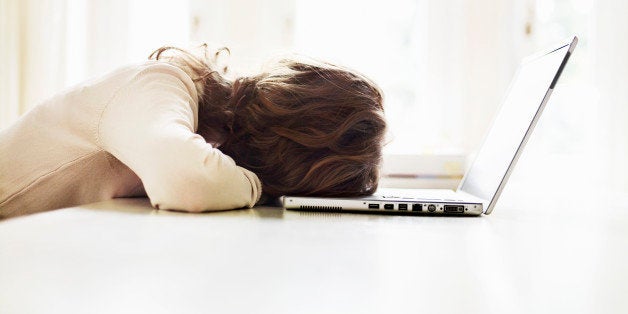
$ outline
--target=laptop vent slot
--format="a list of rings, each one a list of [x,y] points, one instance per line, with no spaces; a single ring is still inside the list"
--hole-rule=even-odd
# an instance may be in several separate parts
[[[338,210],[342,210],[342,207],[336,206],[312,206],[302,205],[301,204],[300,209],[305,210],[324,210],[331,211]]]

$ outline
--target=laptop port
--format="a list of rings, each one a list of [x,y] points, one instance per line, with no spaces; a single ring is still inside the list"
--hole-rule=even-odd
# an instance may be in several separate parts
[[[464,206],[462,205],[444,205],[444,212],[447,213],[463,213],[464,211]]]
[[[394,208],[394,204],[385,204],[384,207],[384,209],[389,210],[393,210]]]
[[[434,204],[430,204],[429,206],[428,204],[428,211],[430,212],[434,212],[436,210],[436,206]]]
[[[369,209],[378,209],[380,208],[379,204],[374,203],[370,203],[368,206]]]
[[[412,204],[412,211],[422,211],[423,208],[421,207],[423,207],[422,204]]]
[[[408,209],[408,204],[398,204],[398,209],[401,210],[407,211]]]

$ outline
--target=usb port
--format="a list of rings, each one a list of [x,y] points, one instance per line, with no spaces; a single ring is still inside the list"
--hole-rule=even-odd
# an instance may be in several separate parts
[[[447,213],[463,213],[464,211],[464,206],[462,205],[444,205],[444,212]]]
[[[401,210],[407,211],[408,209],[408,204],[398,204],[398,209]]]
[[[389,210],[393,210],[394,208],[394,204],[385,204],[384,207],[384,209]]]
[[[422,211],[422,204],[412,204],[412,211]]]
[[[368,208],[371,209],[378,209],[380,208],[379,204],[372,203],[368,205]]]

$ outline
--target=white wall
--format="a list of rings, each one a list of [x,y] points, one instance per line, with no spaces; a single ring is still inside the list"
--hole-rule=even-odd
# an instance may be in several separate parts
[[[266,1],[234,0],[230,1],[214,0],[190,0],[191,27],[190,38],[194,43],[207,43],[211,46],[218,47],[227,46],[232,52],[230,62],[235,72],[245,72],[258,71],[260,66],[269,58],[275,54],[289,51],[293,43],[294,0],[270,0]]]
[[[19,98],[20,83],[19,64],[19,46],[20,44],[19,39],[20,35],[17,30],[19,29],[19,16],[16,14],[8,14],[14,12],[18,12],[19,2],[8,0],[0,0],[0,43],[2,47],[0,51],[0,129],[16,120],[21,114]]]
[[[6,127],[34,105],[67,87],[93,76],[101,75],[122,65],[147,59],[151,51],[165,44],[186,45],[189,39],[189,10],[186,1],[162,0],[129,0],[0,0],[0,32],[1,40],[0,53],[2,69],[0,73],[0,128]]]
[[[621,191],[628,192],[628,58],[628,2],[624,1],[604,0],[598,0],[596,8],[596,27],[594,32],[595,36],[592,43],[594,55],[594,74],[599,90],[599,107],[603,115],[606,125],[602,124],[600,127],[606,129],[598,140],[606,145],[598,149],[601,155],[609,148],[609,157],[607,161],[610,165],[614,187]]]

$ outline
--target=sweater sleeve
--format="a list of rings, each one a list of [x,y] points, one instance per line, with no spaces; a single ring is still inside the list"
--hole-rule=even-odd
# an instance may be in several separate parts
[[[148,66],[114,96],[104,109],[98,127],[98,136],[101,147],[120,160],[136,173],[141,180],[152,205],[156,208],[196,212],[251,207],[258,201],[261,194],[261,183],[255,174],[237,165],[231,158],[209,144],[199,135],[195,133],[197,117],[197,98],[194,83],[182,70],[168,64],[154,64]]]

